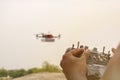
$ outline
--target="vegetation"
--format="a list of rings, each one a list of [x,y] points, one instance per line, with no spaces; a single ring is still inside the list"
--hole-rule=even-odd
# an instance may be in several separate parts
[[[8,72],[6,69],[2,68],[1,70],[0,68],[0,77],[7,76]]]
[[[41,70],[40,68],[40,72],[61,72],[60,68],[57,66],[53,64],[49,64],[46,60],[43,64]]]
[[[8,75],[14,78],[26,75],[27,71],[23,69],[18,69],[20,70],[10,70],[8,71]]]
[[[0,77],[7,77],[8,75],[13,78],[24,76],[28,74],[36,73],[43,72],[61,72],[61,70],[58,66],[51,64],[46,61],[45,61],[42,66],[41,68],[32,68],[27,70],[23,69],[9,70],[7,70],[3,68],[0,69]]]

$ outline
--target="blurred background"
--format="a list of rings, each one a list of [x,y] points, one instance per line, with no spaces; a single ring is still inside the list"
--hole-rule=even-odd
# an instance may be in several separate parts
[[[94,48],[92,47],[97,47],[98,51],[102,51],[104,45],[106,48],[106,52],[112,48],[112,47],[116,47],[120,40],[120,21],[120,1],[118,0],[0,0],[0,53],[0,68],[11,69],[18,69],[22,68],[27,69],[35,67],[41,67],[44,62],[45,61],[49,61],[48,62],[59,66],[60,61],[62,56],[66,50],[66,48],[71,47],[72,44],[75,44],[75,48],[77,46],[77,42],[80,41],[80,44],[89,46],[90,49]],[[57,38],[55,42],[41,42],[41,39],[36,40],[35,34],[42,33],[49,33],[49,32],[55,35],[61,34],[61,37],[59,41]]]

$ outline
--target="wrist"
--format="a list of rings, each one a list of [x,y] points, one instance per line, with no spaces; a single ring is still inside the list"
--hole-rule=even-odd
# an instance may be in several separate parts
[[[71,73],[67,73],[69,74],[65,74],[65,75],[67,79],[68,80],[87,80],[87,79],[86,75],[84,75],[80,73],[73,73],[75,74]]]

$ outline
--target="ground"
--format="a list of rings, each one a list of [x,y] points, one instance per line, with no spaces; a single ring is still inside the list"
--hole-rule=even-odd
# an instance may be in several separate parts
[[[67,80],[64,75],[63,73],[50,73],[46,72],[44,73],[40,73],[32,74],[18,78],[12,79],[15,80]],[[90,76],[89,75],[88,80],[98,80],[100,79],[94,76]]]
[[[47,73],[40,73],[32,74],[18,78],[12,79],[15,80],[66,80],[66,79],[63,73],[49,73],[45,72]]]

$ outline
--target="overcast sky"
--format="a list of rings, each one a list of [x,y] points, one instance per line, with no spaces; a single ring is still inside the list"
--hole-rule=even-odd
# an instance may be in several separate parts
[[[23,68],[27,69],[35,67],[40,67],[43,62],[47,61],[53,64],[58,65],[65,50],[73,44],[75,44],[76,45],[79,40],[81,44],[90,46],[88,47],[90,48],[97,47],[99,51],[102,51],[102,47],[106,45],[106,52],[112,48],[112,47],[116,47],[120,40],[120,0],[0,0],[0,53],[0,68],[12,69],[16,69]],[[57,40],[53,43],[49,43],[41,42],[41,40],[36,40],[35,35],[37,33],[47,33],[49,32],[55,35],[61,34],[62,35],[60,40],[56,39]]]

